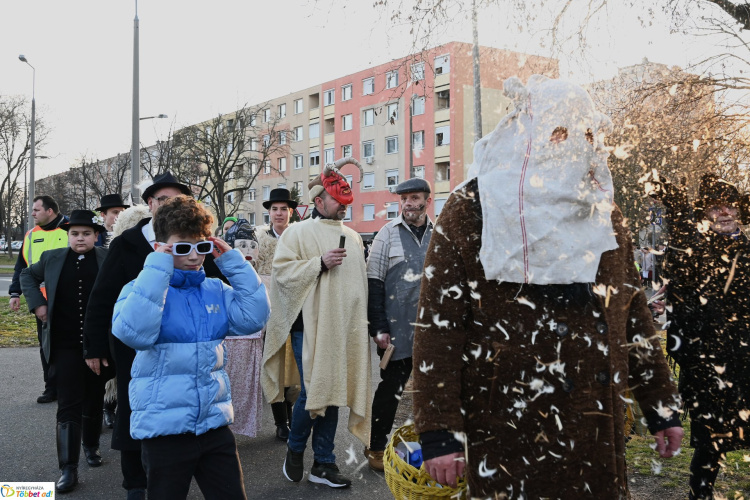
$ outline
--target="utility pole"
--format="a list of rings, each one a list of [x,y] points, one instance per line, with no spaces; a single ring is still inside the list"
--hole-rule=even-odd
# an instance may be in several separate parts
[[[476,0],[472,0],[472,20],[473,42],[473,73],[474,95],[474,136],[475,142],[482,138],[482,125],[481,102],[480,60],[478,36]]]

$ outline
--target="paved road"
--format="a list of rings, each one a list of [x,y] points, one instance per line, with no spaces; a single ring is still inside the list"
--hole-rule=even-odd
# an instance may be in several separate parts
[[[12,275],[0,275],[0,296],[5,297],[9,296],[8,289],[12,280]]]
[[[1,348],[0,353],[0,461],[0,483],[10,481],[54,481],[59,477],[55,449],[55,404],[39,405],[35,401],[42,389],[41,372],[38,350],[33,348]],[[237,437],[248,499],[311,499],[350,498],[379,500],[393,499],[382,475],[369,469],[362,455],[362,446],[347,430],[346,412],[341,412],[336,440],[337,461],[342,471],[353,479],[353,486],[347,490],[334,491],[327,487],[310,483],[305,479],[299,483],[291,483],[284,478],[281,469],[286,451],[285,445],[273,437],[275,429],[269,407],[264,405],[262,431],[257,438]],[[65,498],[93,500],[125,498],[125,492],[121,487],[119,453],[109,449],[111,431],[107,428],[102,438],[104,466],[90,469],[83,458],[79,470],[80,486]],[[194,482],[189,499],[203,498]],[[378,381],[377,364],[373,362],[373,393]],[[305,458],[306,471],[312,466],[312,453],[308,451]],[[347,464],[348,451],[357,460]]]

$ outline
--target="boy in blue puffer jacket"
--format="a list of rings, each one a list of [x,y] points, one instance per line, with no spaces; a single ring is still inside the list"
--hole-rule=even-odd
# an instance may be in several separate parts
[[[137,351],[133,365],[129,393],[131,408],[131,437],[142,441],[142,457],[147,476],[149,498],[186,498],[193,476],[206,498],[246,499],[242,474],[234,436],[227,426],[233,422],[233,410],[228,376],[224,370],[225,356],[222,341],[228,335],[243,335],[262,330],[269,316],[270,307],[265,288],[255,271],[238,250],[233,250],[222,240],[211,237],[212,215],[191,197],[180,195],[165,201],[157,210],[153,223],[157,243],[156,250],[147,257],[144,267],[136,279],[124,287],[115,306],[112,330],[115,336]],[[202,266],[207,253],[213,253],[217,266],[231,283],[231,287],[214,278],[206,278]]]

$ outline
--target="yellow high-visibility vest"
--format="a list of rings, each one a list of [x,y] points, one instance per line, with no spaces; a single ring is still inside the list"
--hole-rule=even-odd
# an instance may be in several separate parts
[[[32,230],[28,231],[24,238],[23,249],[23,257],[28,266],[39,261],[41,256],[44,251],[58,248],[63,248],[68,246],[68,235],[66,231],[58,227],[54,229],[46,231],[36,225]],[[29,249],[31,249],[31,258],[32,262],[29,262]]]

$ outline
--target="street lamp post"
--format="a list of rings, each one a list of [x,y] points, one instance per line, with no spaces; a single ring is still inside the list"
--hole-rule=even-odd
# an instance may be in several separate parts
[[[30,161],[28,195],[28,220],[27,222],[29,229],[34,228],[34,222],[32,212],[35,194],[35,112],[35,68],[30,64],[25,56],[21,54],[18,59],[28,65],[32,68],[32,95],[31,128]],[[31,247],[27,248],[28,256],[28,262],[31,263]]]
[[[140,181],[140,150],[139,127],[139,22],[137,12],[137,0],[135,0],[134,36],[133,55],[133,91],[132,114],[132,133],[131,156],[131,192],[132,202],[136,203],[138,199],[138,185]]]

